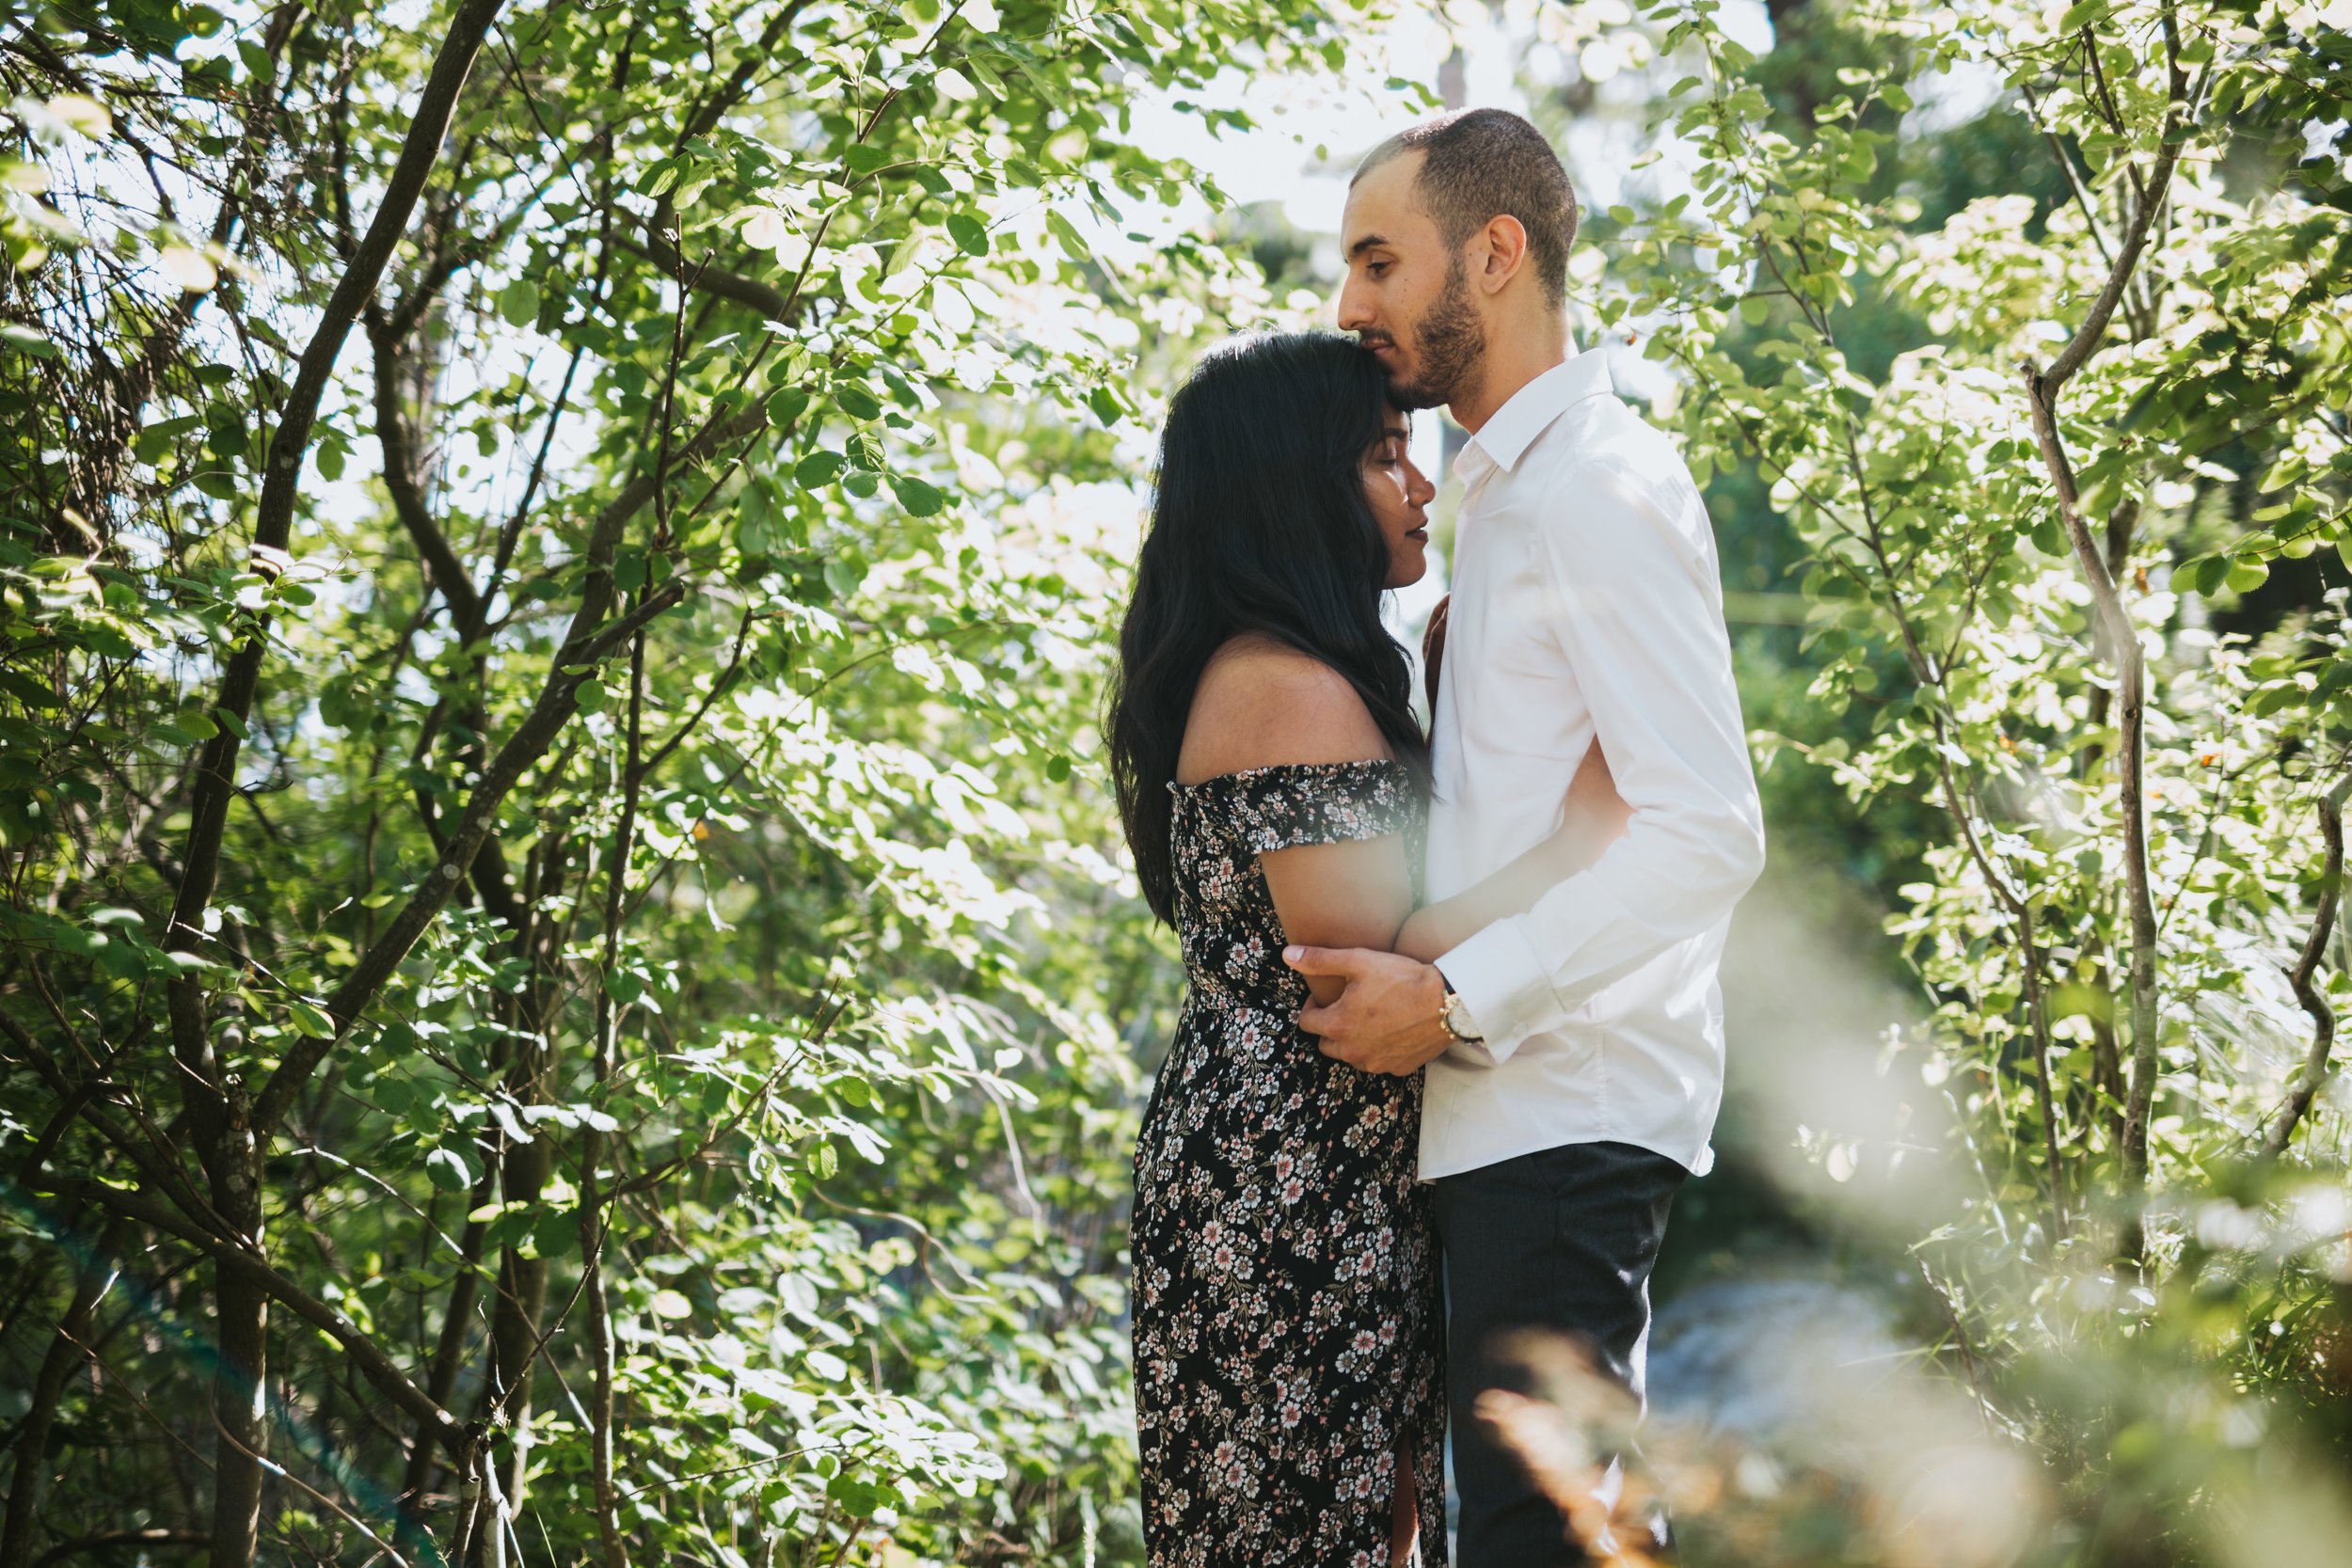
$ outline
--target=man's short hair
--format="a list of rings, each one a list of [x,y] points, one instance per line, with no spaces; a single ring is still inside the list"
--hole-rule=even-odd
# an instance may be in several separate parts
[[[1546,299],[1556,306],[1565,300],[1568,258],[1578,227],[1578,207],[1570,181],[1556,152],[1538,130],[1521,116],[1492,107],[1455,111],[1406,130],[1375,147],[1362,161],[1350,183],[1395,157],[1416,150],[1425,155],[1415,181],[1415,191],[1450,246],[1457,246],[1495,216],[1508,214],[1521,223]]]

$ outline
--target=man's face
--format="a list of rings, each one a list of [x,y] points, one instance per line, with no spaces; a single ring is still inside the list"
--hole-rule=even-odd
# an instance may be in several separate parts
[[[1484,366],[1485,330],[1470,293],[1463,258],[1424,211],[1414,187],[1425,153],[1408,152],[1391,159],[1359,178],[1347,200],[1342,231],[1348,271],[1339,302],[1338,325],[1355,333],[1381,359],[1405,406],[1421,407],[1454,402],[1474,390]]]

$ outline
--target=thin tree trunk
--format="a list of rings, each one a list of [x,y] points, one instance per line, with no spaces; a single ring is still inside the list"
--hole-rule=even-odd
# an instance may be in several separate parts
[[[83,1364],[95,1310],[114,1277],[113,1259],[124,1226],[119,1219],[110,1223],[93,1249],[82,1259],[75,1272],[72,1293],[35,1377],[30,1404],[17,1428],[15,1462],[4,1523],[0,1523],[0,1568],[25,1568],[31,1556],[39,1502],[47,1477],[49,1442],[59,1401],[74,1370]]]
[[[594,1379],[591,1398],[592,1484],[603,1568],[628,1568],[628,1555],[617,1514],[618,1497],[613,1479],[614,1369],[612,1338],[602,1265],[607,1231],[597,1168],[603,1153],[603,1136],[592,1126],[583,1133],[580,1231]],[[622,808],[608,863],[603,961],[604,974],[611,975],[618,960],[628,864],[642,780],[641,760],[644,687],[644,641],[642,634],[633,641]],[[596,1002],[594,1073],[599,1086],[610,1079],[617,1058],[617,1014],[608,987],[599,983]]]
[[[2147,834],[2145,759],[2146,660],[2116,578],[2108,573],[2101,546],[2083,519],[2074,475],[2058,438],[2055,408],[2056,386],[2029,367],[2026,381],[2034,428],[2082,571],[2090,583],[2095,609],[2116,666],[2119,815],[2122,818],[2124,884],[2130,940],[2128,984],[2133,1061],[2124,1115],[2122,1157],[2126,1177],[2135,1188],[2145,1184],[2149,1161],[2148,1128],[2160,1061],[2156,972],[2157,926],[2153,898]],[[2125,261],[2137,255],[2137,245],[2126,244]]]
[[[513,1433],[513,1472],[503,1490],[510,1503],[520,1506],[527,1464],[532,1377],[539,1345],[548,1271],[545,1259],[525,1256],[519,1247],[510,1245],[501,1250],[491,1329],[490,1391],[501,1418],[494,1423]],[[502,1164],[501,1196],[506,1203],[535,1204],[544,1191],[552,1167],[549,1132],[543,1128],[529,1141],[510,1144]],[[525,1045],[507,1088],[521,1104],[543,1103],[549,1067],[545,1039],[535,1037]]]
[[[2291,1084],[2286,1103],[2267,1132],[2262,1149],[2265,1160],[2281,1156],[2328,1075],[2336,1022],[2332,1008],[2313,981],[2317,967],[2333,933],[2341,895],[2344,853],[2341,806],[2352,784],[2349,778],[2338,782],[2316,801],[2326,850],[2315,917],[2298,962],[2289,977],[2297,1000],[2313,1021],[2313,1037],[2305,1060]]]
[[[211,1562],[231,1568],[251,1564],[257,1549],[268,1434],[266,1403],[269,1295],[257,1279],[238,1270],[215,1270],[215,1366],[212,1387],[213,1413],[217,1433]],[[260,1160],[251,1126],[249,1100],[233,1080],[228,1091],[226,1124],[215,1146],[212,1206],[234,1229],[233,1241],[259,1256],[266,1254]]]
[[[2058,1142],[2057,1120],[2049,1068],[2051,1037],[2043,979],[2042,949],[2035,932],[2032,908],[2000,874],[1975,830],[1974,816],[1938,747],[1938,768],[1946,806],[1990,891],[2009,914],[2019,933],[2021,972],[2026,995],[2037,1103],[2042,1121],[2045,1157],[2049,1168],[2052,1242],[2062,1240],[2069,1231],[2067,1200]],[[1936,721],[1939,743],[1944,733],[1940,717]]]
[[[460,1238],[460,1258],[426,1383],[426,1391],[437,1406],[450,1408],[479,1288],[478,1265],[486,1233],[486,1222],[469,1220]],[[442,1449],[435,1431],[421,1426],[412,1442],[400,1499],[400,1523],[405,1543],[421,1529],[424,1513],[422,1498],[432,1481],[437,1453]],[[469,1198],[469,1214],[489,1203],[495,1189],[495,1172],[486,1167]]]
[[[292,537],[302,467],[328,381],[352,326],[374,291],[426,184],[470,69],[502,0],[464,0],[440,48],[372,225],[326,303],[298,367],[267,451],[262,492],[256,505],[253,555],[264,575],[275,577]],[[246,1273],[217,1268],[214,1291],[217,1363],[212,1398],[218,1424],[211,1568],[249,1568],[256,1553],[266,1441],[267,1294]],[[169,982],[167,1005],[193,1141],[212,1182],[214,1206],[259,1255],[263,1243],[261,1147],[270,1124],[256,1125],[244,1091],[215,1052],[202,972],[190,970]],[[258,627],[229,656],[213,706],[220,717],[218,731],[203,747],[196,768],[183,875],[164,939],[167,950],[191,954],[204,942],[205,916],[217,881],[243,730],[253,709],[268,642]]]
[[[2133,1189],[2144,1188],[2149,1167],[2149,1125],[2160,1063],[2156,966],[2157,935],[2147,847],[2144,737],[2146,673],[2144,657],[2122,595],[2122,575],[2109,567],[2110,540],[2095,537],[2082,513],[2078,487],[2060,437],[2057,402],[2065,386],[2097,351],[2142,255],[2178,163],[2180,145],[2171,135],[2185,106],[2188,87],[2175,59],[2165,135],[2104,285],[2083,322],[2046,371],[2028,364],[2023,373],[2034,431],[2078,563],[2091,592],[2099,628],[2107,641],[2117,672],[2118,781],[2130,942],[2128,979],[2133,1063],[2123,1119],[2122,1154],[2125,1175]],[[2138,1254],[2138,1226],[2133,1222],[2122,1249],[2131,1257]]]

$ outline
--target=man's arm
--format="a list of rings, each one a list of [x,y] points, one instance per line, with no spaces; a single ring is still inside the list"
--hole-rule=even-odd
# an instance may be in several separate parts
[[[1461,995],[1496,1061],[1506,1059],[1526,1037],[1555,1028],[1599,990],[1723,919],[1761,871],[1764,851],[1760,803],[1747,752],[1706,514],[1694,489],[1679,474],[1646,480],[1608,463],[1580,467],[1573,497],[1560,497],[1537,531],[1557,608],[1552,622],[1586,700],[1618,789],[1632,814],[1629,829],[1592,866],[1554,886],[1525,913],[1498,921],[1437,959],[1437,966]]]
[[[1450,1048],[1477,1057],[1478,1048],[1456,1038],[1438,1022],[1446,981],[1429,960],[1497,920],[1525,911],[1560,882],[1589,865],[1624,831],[1629,810],[1614,789],[1603,752],[1597,746],[1589,752],[1568,791],[1560,830],[1471,888],[1416,911],[1395,934],[1391,953],[1295,944],[1286,949],[1285,960],[1307,976],[1317,1005],[1303,1010],[1299,1022],[1309,1032],[1323,1036],[1325,1052],[1367,1071],[1408,1074]],[[1327,943],[1332,938],[1316,936],[1284,913],[1285,931]]]

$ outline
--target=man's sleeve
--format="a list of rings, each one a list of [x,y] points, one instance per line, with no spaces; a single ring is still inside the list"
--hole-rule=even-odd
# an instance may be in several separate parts
[[[1605,463],[1581,466],[1538,528],[1560,644],[1587,701],[1618,792],[1633,810],[1629,829],[1592,866],[1554,887],[1527,912],[1493,924],[1437,960],[1485,1037],[1487,1058],[1501,1062],[1530,1036],[1554,1029],[1600,990],[1724,918],[1763,867],[1762,817],[1735,685],[1709,525],[1695,488],[1678,469],[1662,482]]]

